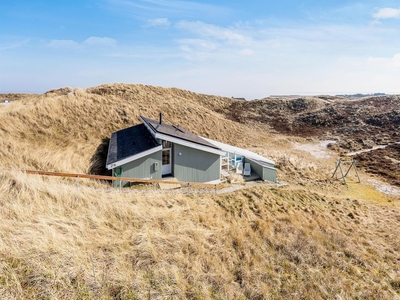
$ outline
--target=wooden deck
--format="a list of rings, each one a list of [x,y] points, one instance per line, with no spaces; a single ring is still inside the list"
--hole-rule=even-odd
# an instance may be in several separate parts
[[[176,189],[181,188],[181,184],[179,184],[179,182],[176,178],[172,177],[166,177],[162,180],[158,182],[159,187],[161,190],[165,190]],[[170,184],[172,183],[165,184],[161,181],[176,182],[176,184]]]

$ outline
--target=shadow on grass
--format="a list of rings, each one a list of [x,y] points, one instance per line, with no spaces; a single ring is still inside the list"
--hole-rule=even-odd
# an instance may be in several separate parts
[[[88,174],[97,175],[112,176],[112,171],[107,169],[106,166],[106,162],[107,158],[110,139],[110,138],[106,137],[108,138],[103,138],[102,141],[97,148],[90,160],[90,166],[88,172]]]

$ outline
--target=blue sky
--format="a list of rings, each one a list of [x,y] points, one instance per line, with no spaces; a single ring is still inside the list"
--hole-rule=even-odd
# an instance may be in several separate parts
[[[176,87],[202,93],[253,99],[279,94],[326,94],[383,92],[388,93],[400,93],[400,1],[394,1],[266,1],[224,1],[117,0],[21,1],[0,1],[0,93],[11,92],[25,92],[42,93],[50,89],[68,86],[85,88],[102,84],[119,82],[144,84],[167,87]]]

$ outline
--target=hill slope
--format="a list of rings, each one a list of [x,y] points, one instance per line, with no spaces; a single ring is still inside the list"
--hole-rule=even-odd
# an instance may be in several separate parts
[[[197,94],[187,91],[147,86],[114,84],[82,90],[60,89],[41,95],[25,96],[8,106],[0,107],[0,219],[0,295],[5,299],[57,298],[62,299],[165,299],[265,299],[325,299],[329,298],[390,299],[399,297],[400,289],[399,237],[396,233],[400,217],[398,197],[381,194],[366,182],[367,175],[362,173],[363,183],[344,186],[330,179],[336,156],[335,152],[327,150],[322,159],[297,149],[293,145],[314,142],[300,137],[279,134],[272,124],[258,118],[261,112],[273,115],[273,107],[281,105],[282,111],[297,110],[295,102],[277,103],[269,108],[222,97]],[[111,189],[108,185],[91,181],[76,181],[27,175],[16,169],[33,168],[51,171],[87,172],[92,166],[104,139],[113,131],[139,123],[139,114],[155,119],[161,110],[167,122],[178,124],[198,134],[251,149],[277,161],[279,180],[290,184],[284,188],[261,185],[222,195],[169,193],[139,189]],[[308,103],[307,114],[326,108],[332,99],[313,99]],[[243,121],[232,119],[236,105],[246,117]],[[252,111],[243,105],[254,105]]]
[[[3,158],[1,162],[3,167],[16,167],[20,168],[33,167],[37,169],[76,172],[87,172],[90,167],[89,162],[103,139],[109,137],[113,131],[140,123],[139,115],[157,119],[160,112],[163,112],[165,121],[174,124],[179,124],[197,134],[219,140],[223,142],[232,142],[239,145],[256,145],[258,141],[266,139],[259,131],[225,119],[224,116],[215,112],[219,108],[229,105],[233,100],[215,96],[202,95],[176,89],[166,89],[148,86],[115,84],[100,86],[86,90],[78,89],[72,92],[67,89],[55,90],[39,96],[25,97],[9,106],[0,108],[0,139],[3,144],[0,148],[0,154]],[[40,148],[40,152],[31,150]]]
[[[226,110],[226,114],[232,119],[244,123],[260,122],[268,124],[278,132],[308,137],[313,136],[324,136],[328,138],[337,138],[342,140],[340,146],[347,149],[356,150],[365,147],[367,140],[376,144],[385,144],[391,142],[396,142],[400,140],[400,133],[398,129],[400,125],[400,96],[385,96],[365,98],[357,100],[350,100],[325,96],[315,97],[286,99],[268,98],[262,100],[234,102]],[[354,144],[345,144],[346,140],[354,140]]]
[[[244,124],[266,124],[280,133],[310,138],[315,137],[322,139],[335,139],[338,143],[330,145],[335,149],[345,152],[372,148],[377,145],[386,145],[390,143],[400,142],[400,96],[384,96],[364,98],[357,100],[350,100],[339,97],[330,97],[326,96],[286,99],[268,98],[261,100],[247,102],[243,101],[231,103],[229,107],[224,108],[224,112],[228,119],[234,120]],[[372,173],[382,175],[391,183],[400,186],[400,164],[397,158],[399,154],[396,147],[391,146],[384,150],[386,159],[379,159],[374,168],[361,164],[364,168]],[[358,160],[371,162],[376,160],[375,153],[369,153],[357,157]]]

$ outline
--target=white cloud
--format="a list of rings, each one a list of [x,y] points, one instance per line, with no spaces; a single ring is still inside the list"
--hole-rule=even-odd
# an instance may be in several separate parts
[[[217,46],[215,43],[202,39],[181,39],[177,41],[180,45],[181,43],[181,49],[185,49],[185,51],[191,50],[194,49],[206,51],[216,50]]]
[[[87,39],[81,43],[79,43],[73,40],[51,40],[47,45],[48,47],[56,49],[73,50],[84,49],[86,45],[86,47],[94,46],[99,47],[106,47],[115,46],[117,45],[117,41],[111,38],[105,37],[98,37],[92,36]]]
[[[186,30],[199,36],[206,38],[210,38],[218,40],[223,40],[228,41],[234,43],[243,44],[247,44],[251,42],[251,38],[244,35],[239,32],[239,30],[232,29],[219,27],[215,25],[204,23],[199,21],[191,22],[185,21],[181,21],[176,24],[177,28]]]
[[[374,19],[378,19],[376,20],[383,19],[400,18],[400,9],[388,8],[382,8],[377,11],[377,12],[373,14]]]
[[[146,24],[145,27],[157,27],[168,28],[171,24],[167,18],[158,18],[154,19],[149,19]]]
[[[105,37],[97,37],[93,36],[91,37],[90,37],[83,42],[83,44],[90,46],[115,46],[117,43],[117,41],[111,38]]]
[[[245,56],[252,56],[254,53],[254,51],[250,49],[244,49],[240,51],[239,54]]]
[[[61,49],[75,49],[79,48],[79,44],[76,42],[72,40],[52,40],[50,42],[47,46],[52,48]]]
[[[202,39],[181,39],[176,41],[180,46],[182,52],[182,57],[189,61],[204,61],[212,59],[216,50],[218,50],[218,45],[210,41]]]
[[[11,44],[1,46],[0,44],[0,51],[5,50],[13,49],[18,48],[30,42],[30,39],[26,39],[26,40],[19,42],[18,42]]]
[[[377,20],[374,20],[369,22],[369,26],[372,27],[382,25],[382,23],[381,22]]]
[[[204,62],[205,60],[210,61],[226,61],[234,57],[243,56],[252,56],[254,47],[258,43],[252,40],[251,34],[254,34],[251,29],[238,27],[226,28],[198,21],[193,22],[181,21],[176,24],[176,28],[186,31],[187,35],[192,36],[189,38],[183,38],[175,40],[179,45],[182,52],[182,57],[191,61],[199,61]]]

